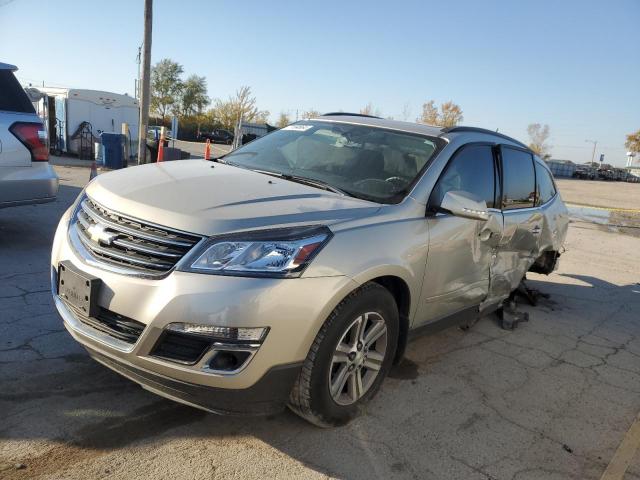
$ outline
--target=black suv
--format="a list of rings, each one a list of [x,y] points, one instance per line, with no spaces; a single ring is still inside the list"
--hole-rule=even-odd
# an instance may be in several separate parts
[[[222,143],[227,145],[231,145],[234,139],[234,135],[227,130],[223,129],[215,129],[210,132],[201,132],[198,139],[203,140],[209,139],[213,143]]]

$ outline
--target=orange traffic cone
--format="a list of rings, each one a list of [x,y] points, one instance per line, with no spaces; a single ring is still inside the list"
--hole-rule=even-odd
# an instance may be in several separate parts
[[[210,160],[210,139],[207,139],[206,142],[204,155],[204,159],[206,160]]]
[[[164,132],[164,127],[162,127],[161,130],[161,134],[158,146],[157,162],[161,162],[163,161],[164,153],[164,139],[165,141]]]
[[[94,160],[91,165],[89,181],[95,178],[98,175],[96,161]]]

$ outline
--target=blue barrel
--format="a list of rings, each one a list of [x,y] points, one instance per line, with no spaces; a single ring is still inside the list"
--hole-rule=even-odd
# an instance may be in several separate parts
[[[126,167],[124,152],[124,148],[125,136],[121,134],[103,132],[101,135],[102,150],[103,156],[103,164],[104,168],[114,170]]]

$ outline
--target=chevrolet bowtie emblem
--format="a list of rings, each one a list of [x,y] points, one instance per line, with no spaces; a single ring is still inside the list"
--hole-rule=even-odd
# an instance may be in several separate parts
[[[90,236],[91,240],[97,243],[101,243],[107,245],[111,245],[113,241],[117,238],[117,234],[106,231],[104,226],[100,224],[92,224],[87,230]]]

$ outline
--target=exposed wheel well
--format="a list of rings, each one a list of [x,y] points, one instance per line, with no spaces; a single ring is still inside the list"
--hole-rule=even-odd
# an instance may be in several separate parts
[[[394,363],[398,363],[403,357],[407,342],[409,326],[409,316],[411,305],[411,298],[409,288],[405,281],[399,277],[393,276],[382,276],[371,280],[387,289],[393,296],[396,302],[398,308],[400,320],[398,342]]]
[[[554,250],[545,250],[536,260],[529,269],[529,271],[548,275],[555,270],[558,258],[560,255],[560,253]]]

